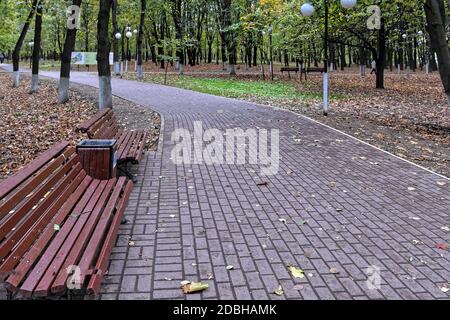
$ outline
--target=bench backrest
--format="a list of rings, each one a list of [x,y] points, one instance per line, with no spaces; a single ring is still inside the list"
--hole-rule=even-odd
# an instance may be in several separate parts
[[[111,139],[116,138],[118,134],[119,128],[117,121],[113,112],[111,109],[105,109],[97,113],[90,119],[84,123],[78,126],[78,130],[87,134],[90,139]]]
[[[0,183],[0,278],[4,278],[13,270],[19,259],[30,247],[40,233],[49,223],[57,212],[64,204],[67,198],[86,176],[73,147],[69,147],[69,142],[61,142],[44,153],[13,176]]]
[[[322,68],[308,68],[307,67],[306,72],[319,72],[323,73],[324,71],[324,69]]]

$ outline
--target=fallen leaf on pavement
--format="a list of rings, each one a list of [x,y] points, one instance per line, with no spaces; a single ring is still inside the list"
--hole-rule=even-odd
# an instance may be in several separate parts
[[[278,221],[283,223],[286,224],[286,219],[282,218],[279,218]]]
[[[443,226],[442,225],[441,230],[446,231],[450,231],[450,228],[447,226]]]
[[[334,268],[330,268],[330,272],[333,274],[339,274],[340,272],[338,269]]]
[[[288,266],[288,269],[291,274],[294,278],[304,278],[304,272],[303,270],[292,266]]]
[[[226,269],[229,270],[233,270],[234,268],[234,266],[233,265],[230,265],[226,266]]]
[[[296,284],[298,285],[294,285],[293,289],[296,290],[303,290],[304,286],[300,284]]]
[[[445,250],[447,250],[449,246],[447,245],[449,244],[443,243],[438,243],[434,246],[438,249]]]
[[[258,181],[257,186],[268,186],[269,183],[266,181],[262,181],[264,182],[259,182]]]
[[[209,288],[209,286],[210,285],[199,282],[191,282],[193,283],[186,284],[182,286],[182,289],[185,294],[200,292],[205,290]]]
[[[448,286],[443,286],[439,288],[441,289],[440,290],[445,293],[449,292],[450,290],[450,288],[446,287]]]
[[[439,181],[436,183],[440,186],[445,186],[447,183],[443,181]]]
[[[284,293],[283,289],[281,285],[279,285],[277,289],[273,291],[273,293],[279,296],[282,296]]]

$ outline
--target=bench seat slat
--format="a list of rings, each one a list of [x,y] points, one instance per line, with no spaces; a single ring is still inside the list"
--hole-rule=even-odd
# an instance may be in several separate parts
[[[88,294],[93,294],[97,295],[99,293],[102,279],[107,272],[106,270],[108,266],[110,256],[117,239],[118,230],[125,210],[126,204],[131,193],[133,186],[133,181],[128,181],[123,193],[122,197],[117,207],[117,209],[105,240],[96,263],[95,268],[96,271],[90,279],[88,284],[87,289]]]
[[[91,177],[85,176],[82,182],[68,199],[51,222],[42,233],[38,240],[36,242],[26,254],[15,269],[15,273],[8,277],[6,282],[9,290],[14,292],[19,288],[20,284],[27,274],[29,270],[33,267],[40,257],[55,233],[57,232],[53,226],[54,224],[61,225],[65,220],[74,207],[80,206],[80,202],[82,202],[93,193],[98,184],[98,180],[94,182]],[[8,260],[5,261],[5,265],[12,264],[10,255]]]
[[[82,238],[82,243],[75,246],[77,250],[72,250],[72,256],[67,259],[64,265],[66,267],[77,263],[80,269],[81,273],[80,283],[85,284],[85,277],[91,272],[92,262],[101,245],[101,241],[103,240],[108,227],[111,221],[111,217],[113,214],[118,200],[121,194],[126,179],[122,177],[117,180],[117,182],[112,191],[112,193],[99,219],[97,217],[96,225],[93,225],[92,233],[88,235],[87,232]],[[51,293],[60,293],[64,291],[68,276],[64,269],[62,267],[52,286]],[[85,250],[81,250],[82,247]]]
[[[54,280],[58,273],[67,273],[66,268],[63,267],[65,261],[70,262],[64,266],[77,265],[82,252],[105,206],[110,193],[114,186],[116,179],[112,179],[110,180],[104,180],[107,182],[99,198],[96,202],[95,207],[91,212],[87,212],[81,215],[60,248],[57,254],[35,288],[33,295],[37,297],[42,296],[47,296]]]
[[[38,283],[44,273],[57,253],[62,244],[72,229],[79,217],[84,211],[85,207],[89,206],[91,200],[96,202],[99,196],[97,189],[102,191],[107,182],[99,183],[95,179],[91,185],[93,188],[89,187],[87,191],[72,213],[65,222],[39,260],[30,272],[20,289],[23,296],[29,297]]]

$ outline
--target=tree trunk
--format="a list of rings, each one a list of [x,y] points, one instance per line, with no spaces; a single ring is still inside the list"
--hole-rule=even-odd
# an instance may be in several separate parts
[[[38,88],[39,76],[39,62],[40,58],[41,40],[42,22],[43,8],[44,4],[42,0],[37,6],[36,16],[35,21],[35,30],[34,37],[33,54],[32,73],[31,92],[33,93],[37,92]]]
[[[63,51],[61,55],[61,61],[60,78],[58,90],[58,103],[63,103],[67,102],[69,98],[68,93],[70,78],[70,73],[71,57],[75,44],[77,28],[75,27],[69,28],[69,25],[68,25]],[[82,0],[73,0],[72,5],[80,7]],[[76,26],[76,23],[73,24]]]
[[[376,73],[376,89],[384,89],[384,73],[386,57],[386,34],[385,29],[384,18],[381,18],[380,30],[378,30],[377,42],[377,46]]]
[[[18,87],[20,82],[19,67],[20,53],[22,46],[30,25],[32,19],[36,10],[36,7],[38,3],[38,0],[33,0],[32,5],[32,7],[22,29],[21,33],[17,41],[12,55],[13,65],[13,87]]]
[[[114,74],[116,75],[120,75],[120,71],[119,52],[119,39],[116,39],[116,34],[119,32],[117,20],[117,10],[118,0],[112,0],[111,6],[112,12],[113,33],[112,37],[113,41],[113,52],[114,70]],[[122,38],[126,35],[122,34]]]
[[[425,4],[425,11],[427,22],[427,30],[429,34],[432,47],[436,53],[438,59],[440,76],[446,93],[448,98],[448,106],[450,112],[450,55],[446,35],[445,24],[446,22],[445,9],[443,1],[437,0],[427,0]]]
[[[183,42],[183,36],[182,13],[182,0],[172,0],[172,15],[174,23],[175,29],[175,36],[177,41],[176,46],[177,68],[179,75],[183,73],[184,58],[183,47],[182,40]]]
[[[137,78],[140,80],[144,79],[143,78],[143,65],[142,67],[143,61],[143,40],[144,30],[145,18],[146,4],[146,0],[141,0],[140,25],[138,35],[138,46],[137,73]]]
[[[111,5],[111,0],[100,0],[100,4],[98,16],[97,32],[97,59],[98,65],[99,87],[99,109],[101,110],[105,108],[112,108],[111,71],[109,61],[109,54],[111,46],[109,36],[109,28]]]

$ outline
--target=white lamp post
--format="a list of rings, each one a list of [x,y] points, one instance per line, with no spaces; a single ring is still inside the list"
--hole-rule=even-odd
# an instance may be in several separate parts
[[[127,74],[128,70],[128,63],[130,59],[129,44],[129,40],[132,36],[131,28],[129,25],[126,30],[127,30],[125,34],[125,35],[127,39],[127,52],[126,56],[125,71]]]
[[[329,98],[329,88],[328,84],[329,80],[328,71],[328,22],[329,0],[324,0],[325,14],[325,26],[324,49],[324,62],[323,85],[323,113],[325,116],[328,114]],[[309,1],[301,6],[300,10],[303,16],[309,17],[313,14],[315,10],[313,5]],[[346,9],[350,9],[356,6],[358,0],[341,0],[340,2],[342,7]]]

